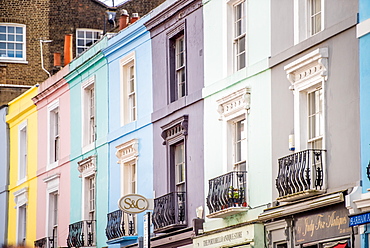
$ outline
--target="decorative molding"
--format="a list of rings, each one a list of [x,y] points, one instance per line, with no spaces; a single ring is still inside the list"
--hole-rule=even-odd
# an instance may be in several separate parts
[[[181,136],[187,136],[188,132],[188,115],[184,115],[179,118],[178,118],[171,122],[161,127],[162,131],[161,136],[164,140],[163,145],[165,145],[166,144],[168,140]]]
[[[16,208],[23,205],[28,203],[28,187],[25,187],[13,193],[14,197],[15,197],[14,199],[16,206]]]
[[[91,156],[78,162],[78,170],[81,174],[82,177],[85,177],[94,174],[96,171],[96,156]]]
[[[266,209],[263,213],[259,215],[258,220],[263,221],[272,219],[291,215],[327,206],[342,202],[344,201],[344,197],[342,192],[338,192],[319,197],[315,199],[310,200],[297,203],[289,204],[268,209]]]
[[[292,84],[289,89],[294,90],[297,88],[305,88],[305,86],[309,84],[307,81],[321,80],[322,78],[325,82],[327,80],[328,72],[328,59],[329,55],[328,48],[319,48],[285,66],[284,69],[286,71],[287,77],[291,84]]]
[[[116,146],[117,152],[116,150],[116,155],[119,160],[117,163],[125,163],[134,159],[138,157],[138,141],[137,139],[133,139],[118,146]]]
[[[218,106],[218,110],[217,110],[220,115],[220,120],[231,115],[240,111],[244,111],[246,110],[249,114],[250,106],[250,89],[248,88],[243,88],[218,100],[217,99]]]

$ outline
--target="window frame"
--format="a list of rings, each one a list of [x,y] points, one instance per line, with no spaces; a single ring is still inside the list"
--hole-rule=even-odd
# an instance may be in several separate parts
[[[236,118],[232,120],[228,121],[229,125],[231,126],[232,132],[230,135],[230,141],[232,149],[232,160],[233,170],[238,171],[246,171],[247,151],[248,150],[247,145],[247,121],[244,113]],[[244,133],[245,136],[238,139],[238,131],[237,124],[243,122],[244,122],[244,131],[239,133],[241,137],[243,132]],[[243,147],[243,143],[245,148],[245,153],[241,153]],[[240,153],[242,154],[238,154],[238,148],[240,144]],[[238,155],[240,155],[240,159],[238,159]]]
[[[232,19],[233,25],[232,29],[233,45],[233,67],[235,72],[240,70],[246,67],[247,65],[247,22],[246,1],[244,0],[240,0],[238,1],[232,2]],[[240,56],[244,56],[244,66],[240,66],[239,62],[239,58]],[[237,7],[242,6],[241,15],[238,19],[237,12]],[[244,39],[244,50],[240,51],[239,50],[240,44],[242,44],[241,40]],[[241,23],[241,27],[240,27],[242,30],[240,34],[237,32],[238,28],[237,24],[240,22]]]
[[[289,89],[293,91],[294,105],[294,113],[295,147],[297,151],[300,151],[311,148],[309,144],[309,140],[308,105],[308,94],[318,89],[322,89],[322,114],[323,130],[320,139],[322,139],[322,145],[321,149],[325,149],[325,136],[326,131],[325,128],[326,116],[325,105],[326,97],[325,82],[327,81],[328,69],[328,61],[329,55],[327,47],[322,48],[318,48],[283,67],[287,74],[287,77],[291,84]]]
[[[82,123],[82,136],[83,152],[87,152],[87,151],[92,149],[95,142],[97,138],[96,111],[96,93],[95,80],[95,76],[92,76],[82,84],[82,114],[83,118]]]
[[[27,179],[28,156],[28,124],[26,119],[25,121],[21,123],[18,127],[18,178],[17,185],[24,183]]]
[[[16,240],[18,245],[24,245],[24,243],[27,237],[27,215],[28,195],[28,187],[25,187],[13,193],[16,206],[15,205],[16,211],[16,219],[17,217],[16,224]],[[25,212],[24,219],[21,215],[20,209],[24,208]],[[24,236],[22,242],[18,242],[20,241],[20,236]],[[26,222],[22,225],[21,222]],[[22,218],[24,221],[21,220],[21,216]]]
[[[162,131],[161,135],[164,140],[163,145],[166,145],[167,169],[168,173],[167,174],[167,181],[169,192],[178,192],[178,186],[176,180],[176,168],[174,152],[175,152],[175,147],[180,144],[183,144],[184,166],[184,174],[185,182],[181,182],[181,188],[182,192],[187,192],[187,146],[188,124],[188,115],[184,115],[180,117],[161,127]]]
[[[95,220],[96,216],[96,193],[97,187],[96,189],[97,184],[96,183],[97,178],[96,169],[96,156],[90,156],[78,162],[78,170],[81,174],[80,173],[80,177],[82,180],[82,215],[84,219],[82,220]],[[94,197],[92,200],[91,195],[91,190],[90,183],[92,178],[94,178]],[[91,202],[93,202],[93,204],[94,208],[92,210],[91,206]],[[92,212],[93,216],[91,214]]]
[[[167,33],[167,47],[169,60],[168,61],[168,88],[169,92],[168,97],[168,102],[171,103],[176,101],[188,95],[188,85],[187,60],[187,44],[186,39],[187,37],[186,32],[185,21],[184,21]],[[179,64],[177,55],[181,55],[179,54],[183,54],[183,63]],[[179,42],[181,39],[183,42],[183,50],[179,52]],[[180,81],[179,80],[181,77],[178,75],[183,75],[184,79]]]
[[[136,82],[137,78],[136,67],[135,52],[133,52],[123,58],[120,62],[121,81],[120,85],[121,89],[120,90],[121,94],[120,95],[121,117],[121,126],[128,124],[137,120],[137,86]],[[130,91],[130,87],[133,80],[133,91]],[[133,66],[133,79],[132,77],[130,70]]]
[[[59,208],[59,192],[60,178],[60,174],[52,174],[52,175],[43,179],[43,182],[46,183],[46,205],[47,213],[46,218],[47,238],[53,238],[53,247],[48,241],[46,247],[52,248],[57,247],[58,243],[57,241],[58,233]],[[55,198],[57,198],[56,203]]]
[[[307,22],[308,28],[308,32],[309,36],[313,36],[322,31],[323,29],[323,4],[324,0],[308,0],[307,6],[308,16]],[[313,9],[316,5],[315,1],[320,1],[319,6],[320,4],[320,10],[314,13],[313,14]],[[319,22],[320,24],[320,29],[318,29],[314,28],[314,27],[316,23],[315,19],[318,15],[320,20]]]
[[[47,110],[48,108],[48,145],[47,149],[48,153],[48,161],[47,170],[49,170],[58,166],[60,155],[60,114],[59,101],[58,99],[48,105]],[[54,125],[57,124],[57,126]]]
[[[79,56],[86,50],[94,44],[101,39],[103,31],[98,29],[79,28],[77,28],[76,31],[76,55]],[[91,39],[88,39],[87,34],[87,33],[91,33],[92,35]],[[88,40],[92,40],[92,41],[91,45],[87,45],[86,42]],[[80,37],[79,34],[79,32],[83,32],[84,36],[85,37]],[[79,44],[79,40],[83,40],[83,43],[85,44],[81,45]],[[98,36],[99,37],[93,37],[96,33]],[[79,49],[82,49],[82,51],[79,51]]]
[[[5,57],[0,56],[0,60],[1,62],[16,63],[28,63],[26,59],[27,59],[26,49],[26,26],[25,24],[13,23],[7,23],[3,22],[5,23],[0,23],[0,26],[5,26],[7,30],[9,26],[10,27],[14,27],[16,30],[17,26],[18,28],[22,28],[22,40],[21,42],[17,41],[11,42],[6,39],[6,40],[2,42],[7,44],[11,43],[18,44],[22,44],[22,49],[20,51],[19,49],[17,50],[22,52],[22,58],[3,56]],[[9,51],[8,50],[6,47],[5,50],[5,51]],[[5,35],[9,33],[7,32],[6,32]],[[5,49],[2,49],[0,48],[2,50],[4,50]]]

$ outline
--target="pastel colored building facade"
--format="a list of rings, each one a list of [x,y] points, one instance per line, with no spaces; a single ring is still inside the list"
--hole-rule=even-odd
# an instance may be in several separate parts
[[[69,66],[70,71],[65,77],[70,89],[70,164],[70,203],[69,207],[70,211],[69,228],[67,242],[67,247],[77,247],[84,246],[101,247],[106,246],[105,241],[106,215],[108,211],[108,147],[107,143],[108,123],[108,67],[105,58],[100,50],[107,46],[107,37],[105,36],[84,53],[70,63]]]
[[[7,236],[8,210],[8,202],[9,194],[8,190],[9,180],[9,131],[8,126],[6,122],[6,117],[8,109],[8,105],[0,106],[0,159],[1,157],[0,164],[0,174],[3,175],[0,179],[0,239],[0,245],[6,244]]]
[[[357,194],[356,190],[360,184],[360,146],[359,63],[359,49],[356,31],[358,5],[357,1],[337,1],[329,0],[307,1],[290,1],[271,1],[271,56],[269,63],[271,74],[272,172],[272,203],[259,215],[258,220],[264,222],[266,233],[266,247],[280,247],[284,248],[299,247],[360,247],[360,238],[349,225],[349,217],[352,201]],[[316,227],[310,232],[310,225]],[[341,221],[334,224],[333,219]]]
[[[369,49],[370,39],[370,4],[366,1],[359,0],[358,12],[358,23],[356,27],[356,37],[358,38],[359,46],[359,66],[360,114],[360,124],[361,166],[361,177],[362,187],[358,187],[356,196],[352,198],[353,201],[351,205],[350,225],[356,227],[357,225],[361,239],[361,247],[369,247],[369,230],[370,224],[368,211],[370,210],[370,194],[368,189],[370,188],[370,155],[368,149],[370,138],[369,128],[370,122],[370,116],[368,112],[368,109],[370,105],[369,99],[370,87],[369,89],[370,70],[369,72],[370,61],[367,55],[370,51]]]
[[[201,91],[203,87],[203,22],[202,3],[198,0],[182,0],[180,1],[168,1],[152,11],[151,18],[145,24],[150,33],[152,40],[152,49],[153,111],[151,118],[153,125],[153,173],[154,207],[152,219],[155,236],[151,240],[151,247],[184,247],[192,245],[192,238],[197,225],[193,219],[202,218],[202,210],[204,203],[204,194],[202,188],[204,184],[203,167],[203,103]]]
[[[9,103],[8,113],[6,117],[6,121],[9,126],[9,136],[10,140],[9,153],[9,194],[8,217],[8,230],[7,245],[20,245],[33,246],[36,237],[37,211],[37,178],[37,155],[38,127],[37,110],[31,98],[37,94],[38,88],[35,86],[30,89]]]
[[[149,13],[108,40],[108,47],[102,50],[107,59],[109,71],[109,89],[108,93],[109,105],[109,131],[107,140],[109,148],[109,186],[107,223],[106,232],[108,247],[121,247],[131,244],[137,244],[130,247],[139,247],[138,238],[144,236],[144,223],[143,219],[145,212],[137,214],[129,214],[121,210],[118,205],[120,198],[129,194],[138,194],[148,199],[153,199],[153,133],[151,121],[152,105],[152,91],[151,48],[150,35],[143,23],[149,19]]]
[[[264,228],[262,224],[257,222],[258,216],[271,201],[271,167],[272,163],[271,146],[271,73],[269,69],[268,58],[270,54],[270,1],[228,1],[213,0],[203,1],[204,31],[204,88],[202,93],[204,100],[204,164],[205,220],[203,234],[198,236],[194,240],[194,247],[229,247],[233,246],[250,247],[264,247],[265,243]]]
[[[36,238],[33,246],[41,248],[48,247],[52,248],[57,247],[67,247],[67,240],[69,223],[70,209],[64,206],[70,206],[70,166],[69,162],[70,146],[70,109],[69,86],[63,78],[69,71],[68,64],[60,71],[39,85],[39,92],[36,96],[32,98],[37,107],[38,115],[38,142],[37,146],[38,152],[37,183],[37,187],[38,191],[36,200],[37,204],[37,215]]]

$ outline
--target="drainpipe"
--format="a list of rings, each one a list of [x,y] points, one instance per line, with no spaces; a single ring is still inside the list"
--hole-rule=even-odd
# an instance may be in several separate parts
[[[49,43],[53,41],[51,40],[41,40],[40,38],[40,45],[41,61],[41,66],[44,71],[49,75],[50,78],[51,76],[51,74],[44,68],[43,55],[43,43]]]

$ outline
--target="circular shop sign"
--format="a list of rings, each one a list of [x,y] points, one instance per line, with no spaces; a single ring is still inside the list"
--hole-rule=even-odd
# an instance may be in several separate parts
[[[148,209],[149,205],[149,203],[147,199],[143,196],[136,194],[128,194],[119,199],[118,204],[120,209],[125,212],[131,214],[135,214],[143,212]]]

